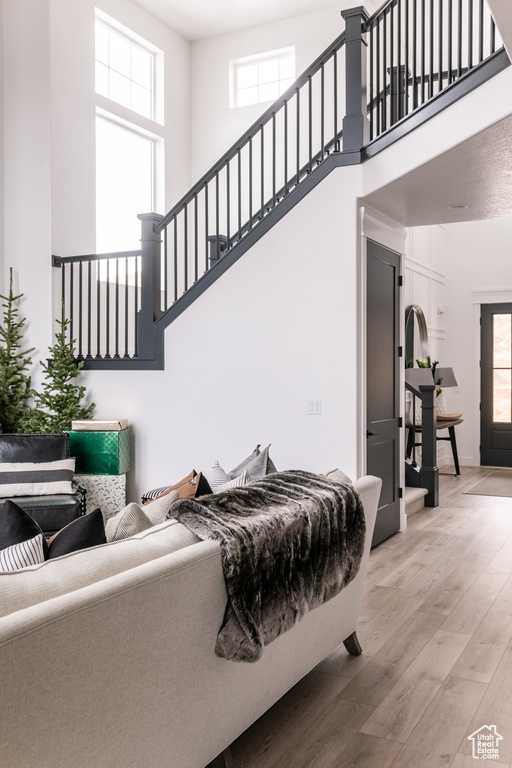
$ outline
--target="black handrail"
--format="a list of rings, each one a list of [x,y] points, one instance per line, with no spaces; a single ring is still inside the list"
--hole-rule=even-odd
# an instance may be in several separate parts
[[[284,107],[307,82],[311,77],[319,71],[322,65],[328,61],[334,53],[341,49],[345,41],[345,32],[342,32],[336,39],[296,80],[261,116],[240,138],[194,185],[173,207],[162,219],[161,223],[155,228],[155,232],[160,232],[167,226],[174,216],[181,212],[186,205],[194,200],[194,196],[206,185],[211,181],[215,179],[215,175],[224,168],[227,163],[235,158],[238,152],[245,148],[250,140],[256,137],[262,127],[272,120],[273,116]]]

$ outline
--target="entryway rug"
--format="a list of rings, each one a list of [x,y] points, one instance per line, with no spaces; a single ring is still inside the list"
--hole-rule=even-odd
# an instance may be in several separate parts
[[[498,469],[490,472],[490,474],[481,480],[468,490],[464,494],[508,497],[512,497],[512,470],[506,469]]]

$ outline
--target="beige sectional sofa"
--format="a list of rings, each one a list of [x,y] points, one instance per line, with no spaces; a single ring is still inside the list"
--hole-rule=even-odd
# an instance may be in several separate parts
[[[365,552],[359,574],[337,597],[306,615],[300,623],[265,648],[262,658],[254,664],[236,663],[215,656],[215,639],[223,618],[226,601],[219,546],[211,541],[201,541],[173,519],[129,539],[73,553],[18,572],[0,574],[0,767],[5,768],[204,768],[292,686],[356,630],[380,488],[380,479],[365,476],[354,484],[363,501],[367,524]]]

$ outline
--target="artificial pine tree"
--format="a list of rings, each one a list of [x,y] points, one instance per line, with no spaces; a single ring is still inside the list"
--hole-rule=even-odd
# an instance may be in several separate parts
[[[34,348],[23,350],[22,345],[23,335],[22,331],[26,318],[20,318],[16,304],[24,294],[14,295],[13,290],[13,271],[11,267],[10,272],[10,283],[8,296],[0,295],[3,302],[3,320],[0,326],[0,430],[4,433],[15,433],[20,431],[22,421],[27,418],[29,412],[28,399],[30,395],[30,377],[27,373],[28,368],[32,363],[30,355]]]
[[[74,340],[67,341],[68,329],[71,321],[65,318],[63,307],[61,320],[57,322],[61,329],[55,335],[56,342],[49,350],[51,359],[47,365],[40,361],[45,373],[45,380],[42,384],[42,392],[32,390],[33,406],[28,418],[23,424],[24,431],[32,433],[56,433],[71,429],[72,420],[90,418],[95,407],[94,402],[87,407],[82,404],[85,393],[85,387],[72,382],[78,377],[84,361],[77,362],[74,357]]]

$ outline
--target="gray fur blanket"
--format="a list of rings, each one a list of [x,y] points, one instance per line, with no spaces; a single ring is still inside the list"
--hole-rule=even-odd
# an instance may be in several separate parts
[[[365,521],[361,502],[352,487],[333,482],[324,477],[302,471],[288,471],[272,474],[242,487],[196,499],[180,499],[173,504],[168,516],[176,518],[202,539],[213,539],[220,543],[223,568],[229,600],[223,625],[216,640],[216,654],[227,659],[253,662],[260,658],[264,646],[289,629],[308,612],[338,594],[356,575],[362,555],[365,536]]]

